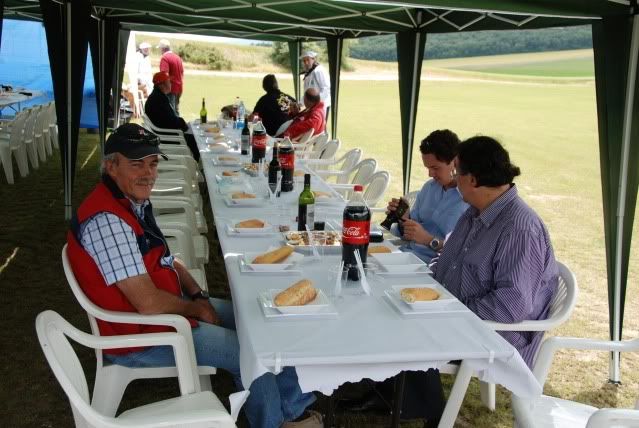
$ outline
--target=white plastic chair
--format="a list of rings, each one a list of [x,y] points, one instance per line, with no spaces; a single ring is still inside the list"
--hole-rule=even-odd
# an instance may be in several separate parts
[[[158,222],[171,222],[180,224],[184,224],[190,227],[193,233],[205,233],[209,230],[204,215],[200,212],[195,210],[192,204],[187,201],[177,200],[173,200],[162,198],[156,198],[152,197],[151,199],[154,216]]]
[[[320,152],[317,158],[323,160],[329,160],[333,159],[341,146],[341,142],[338,138],[327,142]]]
[[[3,122],[3,127],[0,131],[0,157],[8,184],[14,184],[14,178],[12,160],[12,154],[15,156],[21,177],[27,176],[29,171],[28,164],[27,149],[22,139],[24,126],[28,113],[19,112],[15,117],[13,121],[7,122]]]
[[[350,176],[348,184],[329,184],[331,188],[332,188],[343,194],[343,195],[347,200],[349,198],[354,185],[359,184],[364,186],[368,185],[377,167],[377,160],[370,158],[361,161],[350,170],[348,175]]]
[[[48,105],[43,104],[37,107],[38,116],[37,116],[34,128],[34,137],[36,141],[41,161],[45,161],[48,156],[52,155],[52,148],[49,135],[49,128],[48,124],[49,116]]]
[[[187,146],[183,131],[179,129],[174,129],[162,128],[155,126],[145,113],[142,114],[143,121],[142,125],[150,131],[158,135],[161,141],[164,142],[177,143],[181,145]],[[163,147],[167,145],[165,144]]]
[[[158,226],[167,238],[167,232],[169,230],[168,236],[172,236],[173,240],[167,240],[172,253],[181,258],[185,259],[187,266],[192,269],[201,268],[208,263],[209,257],[209,247],[208,242],[205,236],[198,234],[192,230],[190,226],[186,224],[167,221],[157,220]],[[175,253],[181,254],[179,256]]]
[[[130,427],[146,428],[165,427],[209,427],[226,428],[235,427],[233,419],[216,396],[210,391],[199,392],[196,386],[197,376],[194,372],[188,347],[188,341],[182,334],[172,332],[143,335],[131,335],[100,337],[83,332],[74,327],[54,311],[48,310],[39,314],[36,319],[36,329],[40,345],[50,367],[70,402],[76,426],[101,428]],[[127,346],[132,339],[142,346],[172,346],[174,351],[181,396],[128,410],[115,418],[97,410],[89,404],[89,391],[83,368],[68,338],[82,345],[93,348],[99,353],[104,349]]]
[[[34,137],[35,124],[37,117],[37,111],[34,109],[26,109],[22,111],[28,115],[25,122],[23,134],[22,136],[23,142],[26,146],[29,159],[33,168],[38,169],[39,168],[38,151],[37,143]]]
[[[543,427],[566,428],[578,428],[639,427],[639,399],[635,405],[635,409],[600,409],[585,404],[544,395],[531,399],[524,399],[512,394],[512,406],[517,428],[539,428]],[[545,383],[555,352],[560,349],[592,350],[605,351],[634,352],[639,351],[639,339],[615,342],[611,341],[581,338],[565,337],[551,337],[542,342],[533,370],[534,375],[541,385]],[[577,372],[573,376],[580,376]]]
[[[103,415],[111,417],[115,415],[127,385],[135,379],[166,378],[179,376],[175,367],[133,368],[108,363],[104,361],[102,352],[99,347],[96,351],[96,374],[91,406]],[[62,250],[62,262],[67,281],[74,295],[87,314],[93,335],[100,336],[99,330],[96,319],[110,322],[168,326],[174,328],[185,340],[192,365],[196,367],[196,362],[190,323],[184,317],[172,314],[146,315],[105,310],[96,305],[87,297],[77,281],[70,264],[67,251],[66,243]],[[197,366],[197,370],[199,377],[195,379],[195,391],[205,390],[211,391],[210,375],[216,374],[216,368],[207,366]],[[144,346],[141,342],[129,341],[121,347]],[[154,334],[134,335],[142,340],[146,337]],[[106,346],[107,350],[119,346]]]
[[[408,203],[409,207],[412,209],[416,201],[419,191],[414,191],[407,193],[404,197]]]
[[[375,208],[375,206],[383,197],[390,183],[390,174],[386,171],[377,171],[371,177],[368,184],[364,190],[363,195],[364,200],[370,208],[372,212],[385,212],[386,208]]]
[[[307,144],[307,150],[302,154],[303,158],[308,159],[318,159],[326,147],[328,142],[329,137],[327,133],[323,133],[313,137],[312,142],[313,143]]]
[[[516,323],[509,324],[490,321],[483,321],[490,327],[496,331],[548,331],[558,327],[569,319],[573,311],[577,301],[578,293],[578,284],[575,276],[566,265],[559,261],[557,261],[558,270],[559,272],[557,289],[552,301],[550,307],[547,319],[543,320],[528,320]],[[480,392],[482,403],[492,411],[495,409],[495,385],[491,383],[480,382]],[[441,369],[441,373],[456,373],[458,366],[451,365],[447,365]]]
[[[318,175],[326,180],[331,177],[335,177],[338,184],[342,184],[347,183],[349,171],[358,163],[362,155],[362,151],[358,148],[354,148],[347,152],[341,157],[338,159],[311,159],[306,161],[306,165],[315,170]]]
[[[54,148],[58,149],[59,147],[58,137],[57,116],[55,105],[55,102],[52,101],[49,105],[48,110],[49,116],[48,120],[49,124],[49,134],[51,143]]]
[[[296,138],[292,139],[293,144],[294,142],[294,147],[297,147],[301,149],[305,149],[306,145],[312,137],[314,133],[314,129],[312,128],[300,135]]]

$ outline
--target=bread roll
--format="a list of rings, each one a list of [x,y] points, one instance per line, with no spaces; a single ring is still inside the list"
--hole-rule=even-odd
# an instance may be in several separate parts
[[[253,194],[248,193],[244,192],[233,192],[231,196],[232,199],[253,199],[257,197]]]
[[[226,170],[222,172],[223,177],[224,176],[237,176],[239,173],[236,171],[230,171]]]
[[[254,258],[251,264],[270,264],[281,263],[293,253],[293,248],[289,246],[283,246],[275,250],[265,253]]]
[[[257,219],[252,219],[248,220],[242,221],[236,224],[235,223],[235,228],[263,228],[265,224],[264,221]]]
[[[277,294],[274,300],[275,306],[301,306],[313,301],[317,295],[317,291],[313,286],[312,280],[302,279],[285,290]]]
[[[408,303],[413,303],[419,301],[429,301],[436,300],[440,297],[440,293],[434,289],[428,288],[405,288],[400,291],[400,295],[403,300]]]
[[[219,156],[218,159],[220,161],[236,161],[237,159],[236,157],[230,156]]]
[[[377,246],[369,246],[368,251],[369,255],[373,254],[386,253],[392,253],[391,249],[385,246],[381,245]]]

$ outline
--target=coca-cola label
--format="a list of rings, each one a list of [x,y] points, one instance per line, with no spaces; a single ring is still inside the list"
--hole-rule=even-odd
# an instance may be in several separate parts
[[[283,153],[285,154],[280,153],[278,157],[280,164],[282,169],[294,169],[295,157],[294,153]]]
[[[369,243],[370,223],[369,221],[358,221],[343,219],[343,227],[342,240],[343,244],[360,245]]]
[[[266,135],[262,135],[254,134],[253,138],[252,139],[252,146],[254,147],[261,148],[265,148],[267,143],[267,137]]]

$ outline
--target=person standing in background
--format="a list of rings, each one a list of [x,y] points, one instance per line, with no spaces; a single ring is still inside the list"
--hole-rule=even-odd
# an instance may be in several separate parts
[[[139,46],[139,50],[136,55],[137,59],[137,67],[138,89],[142,90],[146,98],[150,94],[153,89],[152,74],[152,68],[149,55],[151,46],[148,42],[142,42]]]
[[[304,75],[303,79],[304,83],[304,92],[311,88],[316,88],[320,95],[320,99],[325,108],[325,117],[328,117],[331,104],[330,79],[329,75],[325,68],[317,61],[318,53],[311,51],[306,51],[301,58],[304,71]]]
[[[171,81],[171,92],[167,94],[170,104],[179,116],[179,104],[183,89],[183,82],[184,70],[182,61],[179,55],[170,50],[170,41],[163,39],[159,42],[158,47],[162,53],[160,64],[160,71],[166,72],[169,76]]]

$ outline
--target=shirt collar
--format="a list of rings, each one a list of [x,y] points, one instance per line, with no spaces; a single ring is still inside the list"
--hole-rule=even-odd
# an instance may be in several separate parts
[[[146,200],[141,203],[138,203],[130,199],[129,199],[132,208],[134,212],[138,217],[139,218],[143,220],[145,216],[144,213],[145,213],[145,209],[149,204],[149,200]]]
[[[479,216],[480,221],[482,221],[486,227],[490,227],[491,225],[500,214],[506,206],[516,198],[518,194],[515,184],[511,184],[511,187],[488,206]]]

